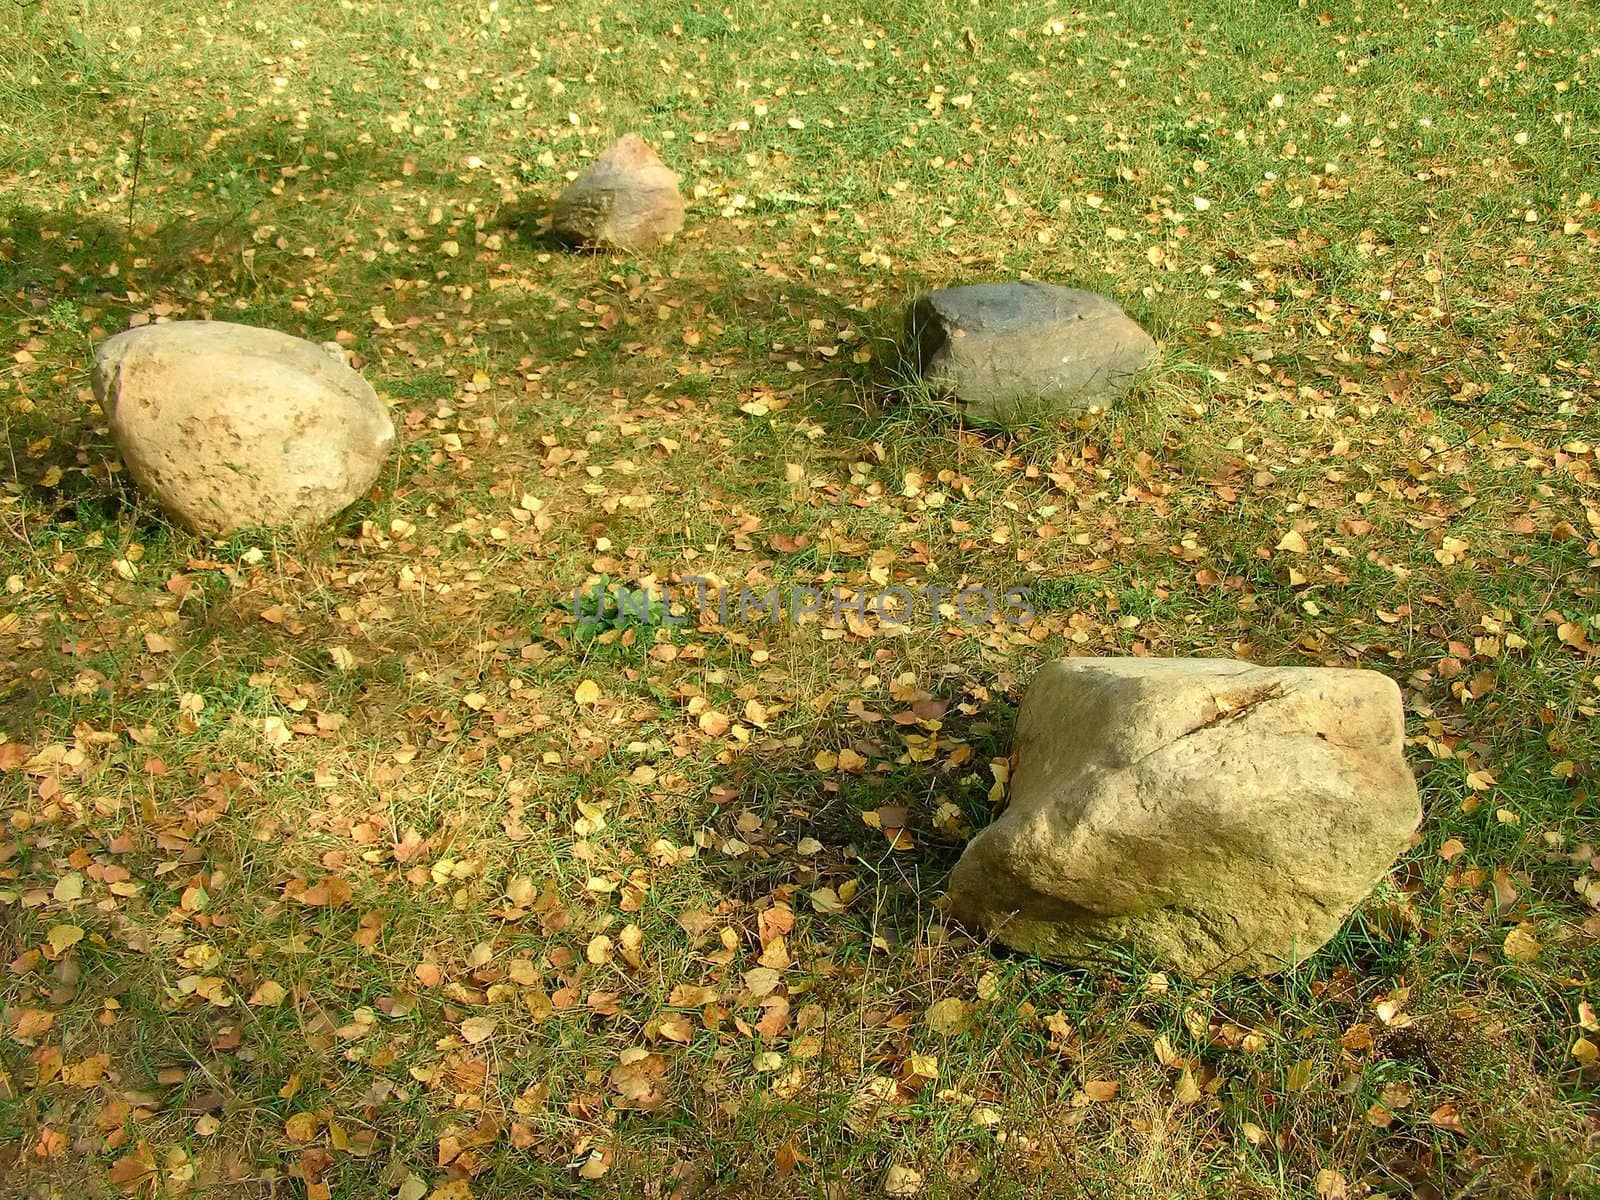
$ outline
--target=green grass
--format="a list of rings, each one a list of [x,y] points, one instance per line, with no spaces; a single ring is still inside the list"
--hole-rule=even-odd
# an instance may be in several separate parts
[[[1251,4],[769,6],[309,3],[135,6],[36,0],[0,20],[0,412],[5,422],[0,660],[0,922],[0,1171],[17,1193],[384,1195],[848,1196],[881,1194],[890,1166],[918,1171],[924,1196],[1592,1196],[1597,1071],[1571,1054],[1599,967],[1593,887],[1600,702],[1600,627],[1595,304],[1600,21],[1581,3]],[[976,945],[942,923],[936,900],[965,838],[994,814],[990,791],[1025,684],[1040,663],[1068,653],[1210,654],[1379,668],[1402,683],[1426,816],[1416,847],[1330,946],[1290,975],[1200,987],[1141,962],[1078,973]],[[375,493],[316,536],[243,535],[218,546],[175,529],[127,480],[86,381],[93,345],[136,318],[226,318],[347,342],[394,413],[401,446]],[[1113,414],[1005,435],[967,429],[903,378],[892,348],[904,303],[925,287],[1024,275],[1106,291],[1163,341],[1161,367]],[[855,633],[822,625],[580,631],[563,607],[593,577],[875,588],[894,582],[1031,584],[1039,617],[1025,633],[955,624]],[[673,244],[629,258],[561,252],[539,222],[569,173],[632,128],[682,176],[690,222]],[[778,906],[793,910],[779,987],[760,997],[746,983]],[[902,805],[915,846],[893,851],[862,814]],[[923,1015],[946,997],[972,1006],[965,1029],[945,1037]],[[948,702],[943,719],[895,724],[917,695]],[[1502,947],[1520,922],[1542,947],[1525,963]],[[49,931],[70,925],[85,937],[57,954]],[[850,749],[859,772],[818,764]]]

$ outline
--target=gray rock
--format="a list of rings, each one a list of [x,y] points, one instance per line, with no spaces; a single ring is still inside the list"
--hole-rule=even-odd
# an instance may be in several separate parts
[[[675,175],[637,134],[629,133],[620,138],[575,179],[557,200],[552,215],[552,231],[565,241],[605,248],[633,250],[652,247],[682,228],[685,208]]]
[[[270,330],[217,321],[193,321],[151,325],[119,333],[99,346],[92,368],[92,383],[122,457],[136,483],[178,522],[196,531],[220,537],[249,526],[312,527],[339,512],[370,489],[394,443],[393,421],[369,384],[343,362],[343,351]]]
[[[970,842],[949,883],[953,916],[1009,945],[1061,963],[1087,962],[1133,952],[1195,978],[1277,970],[1305,959],[1328,940],[1404,849],[1421,816],[1416,786],[1403,758],[1403,710],[1398,686],[1383,674],[1361,670],[1262,667],[1227,660],[1087,659],[1060,660],[1044,667],[1027,693],[1019,719],[1009,808]]]
[[[1154,361],[1157,349],[1152,339],[1111,300],[1091,292],[1030,281],[943,288],[920,297],[907,312],[904,349],[913,369],[934,389],[953,398],[968,418],[980,423],[1015,425],[1037,420],[1054,421],[1092,407],[1110,408],[1128,389],[1137,373]]]

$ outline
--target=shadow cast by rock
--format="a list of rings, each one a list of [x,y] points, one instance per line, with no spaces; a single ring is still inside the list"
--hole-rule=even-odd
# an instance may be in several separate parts
[[[800,888],[814,911],[889,942],[915,941],[926,927],[945,881],[972,832],[993,820],[994,760],[1006,760],[1014,713],[1010,699],[1000,697],[986,705],[932,697],[879,710],[858,705],[844,722],[820,724],[802,738],[764,737],[736,760],[727,778],[712,789],[705,824],[720,842],[709,851],[708,874],[735,898],[754,901],[785,885]]]

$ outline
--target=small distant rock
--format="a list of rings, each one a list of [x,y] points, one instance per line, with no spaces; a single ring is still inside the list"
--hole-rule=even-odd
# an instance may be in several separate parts
[[[1092,292],[1030,281],[943,288],[920,297],[907,312],[904,348],[914,370],[935,390],[951,396],[973,422],[1009,426],[1036,420],[1053,421],[1091,407],[1108,408],[1124,395],[1136,375],[1154,361],[1157,347],[1148,334],[1112,301]]]
[[[635,133],[628,133],[618,140],[578,176],[555,202],[552,231],[565,241],[605,248],[635,250],[653,247],[683,227],[684,205],[676,175],[665,165],[655,151]]]
[[[1127,957],[1150,959],[1193,978],[1274,971],[1302,961],[1323,945],[1388,870],[1421,818],[1417,789],[1403,755],[1404,723],[1400,691],[1391,678],[1366,670],[1258,666],[1229,660],[1063,659],[1043,668],[1026,695],[1019,719],[1009,808],[970,842],[950,879],[952,915],[1012,947],[1067,964]]]
[[[197,532],[220,537],[250,526],[305,528],[323,522],[363,495],[373,485],[396,437],[391,418],[371,386],[328,347],[276,331],[218,321],[194,321],[152,325],[125,331],[103,342],[94,359],[91,381],[131,477],[174,519]]]

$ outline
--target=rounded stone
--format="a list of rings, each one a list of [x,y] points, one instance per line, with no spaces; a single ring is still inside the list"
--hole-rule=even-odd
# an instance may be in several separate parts
[[[574,180],[556,201],[552,216],[552,232],[567,242],[614,249],[633,250],[650,248],[680,230],[684,222],[685,210],[676,175],[664,164],[655,151],[634,132],[617,140]]]
[[[1261,666],[1228,660],[1076,657],[1043,667],[1025,697],[1018,724],[1009,808],[970,842],[950,879],[952,915],[1008,945],[1065,963],[1147,958],[1193,978],[1276,971],[1304,960],[1335,934],[1351,911],[1385,875],[1422,817],[1417,789],[1404,758],[1404,718],[1400,690],[1390,678],[1370,670]]]
[[[373,485],[395,441],[391,418],[369,383],[322,346],[278,331],[218,321],[191,321],[144,326],[115,335],[100,346],[92,366],[92,384],[123,460],[136,483],[179,524],[217,538],[252,526],[304,528],[322,523],[359,498]]]
[[[923,295],[907,310],[903,345],[910,367],[930,388],[953,399],[965,416],[977,423],[1007,426],[1074,415],[1092,407],[1109,408],[1125,394],[1138,374],[1154,361],[1157,347],[1148,334],[1109,298],[1083,290],[1027,280],[941,289]]]

